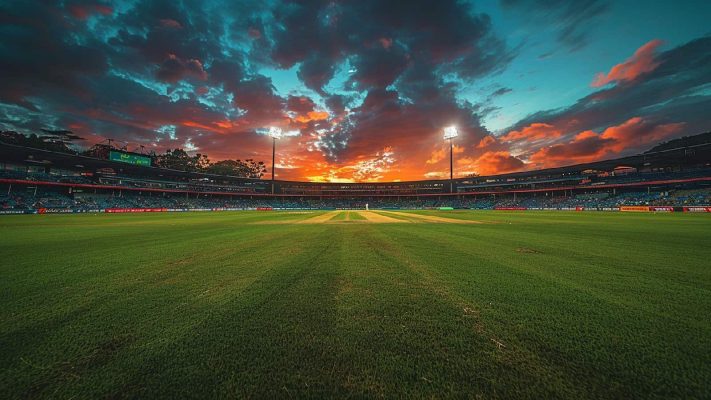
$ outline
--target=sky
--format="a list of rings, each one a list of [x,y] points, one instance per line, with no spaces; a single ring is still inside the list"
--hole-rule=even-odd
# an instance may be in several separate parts
[[[272,139],[266,135],[268,127],[278,127],[288,134],[277,141],[277,179],[339,182],[424,180],[449,177],[449,143],[443,139],[443,128],[456,125],[460,136],[453,140],[455,176],[484,175],[560,166],[637,154],[664,140],[711,131],[711,1],[498,0],[476,1],[429,0],[235,1],[10,1],[0,1],[0,129],[31,133],[44,129],[68,129],[87,139],[85,147],[110,138],[132,150],[140,146],[160,152],[178,147],[208,155],[212,159],[254,159],[271,163]]]

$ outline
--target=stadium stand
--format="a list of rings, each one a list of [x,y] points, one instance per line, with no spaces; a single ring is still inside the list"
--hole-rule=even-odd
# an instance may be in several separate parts
[[[458,209],[520,209],[609,210],[627,206],[672,207],[711,207],[711,143],[645,153],[641,155],[566,167],[498,175],[461,178],[452,181],[452,193],[449,180],[375,183],[322,183],[275,181],[245,178],[194,173],[127,164],[121,162],[16,146],[0,142],[0,213],[37,212],[81,212],[115,210],[209,210],[232,209],[363,209],[367,203],[370,209],[423,209],[444,207]]]
[[[76,211],[84,211],[112,209],[167,209],[182,210],[249,209],[265,208],[278,209],[364,209],[367,202],[370,209],[432,209],[446,207],[457,209],[503,209],[510,208],[533,209],[603,209],[624,206],[711,206],[711,188],[650,193],[642,192],[626,192],[615,195],[604,193],[595,195],[585,194],[562,197],[540,196],[514,199],[510,194],[490,198],[394,199],[373,198],[365,199],[340,199],[336,198],[320,199],[298,198],[291,199],[277,198],[250,199],[244,198],[229,199],[218,196],[188,198],[173,194],[149,196],[126,192],[119,195],[100,196],[72,195],[44,189],[34,193],[32,187],[31,193],[13,192],[0,196],[0,210],[17,210],[30,211],[40,209],[56,209]]]

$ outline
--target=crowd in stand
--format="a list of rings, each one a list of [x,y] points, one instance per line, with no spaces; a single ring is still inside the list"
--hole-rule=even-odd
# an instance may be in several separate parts
[[[218,208],[250,209],[254,208],[317,209],[366,209],[366,203],[369,209],[393,208],[414,209],[448,207],[459,209],[525,208],[532,209],[541,208],[572,209],[580,207],[587,208],[612,208],[622,206],[690,206],[711,206],[711,189],[682,190],[667,192],[627,192],[615,194],[605,193],[581,194],[570,196],[532,196],[515,198],[511,196],[443,197],[357,199],[278,198],[248,198],[201,195],[197,197],[165,194],[141,195],[126,191],[121,195],[93,195],[82,193],[69,194],[44,189],[37,191],[29,190],[4,192],[0,197],[0,209],[9,210],[32,210],[44,208],[79,210],[95,210],[117,208],[213,209]]]
[[[135,177],[101,176],[85,176],[68,173],[34,171],[0,170],[0,178],[37,182],[103,185],[90,187],[56,187],[23,183],[19,185],[0,184],[0,210],[31,210],[44,209],[91,210],[140,208],[193,209],[231,208],[240,209],[266,208],[287,209],[363,209],[367,207],[373,209],[393,208],[414,209],[448,207],[459,209],[521,208],[536,209],[613,208],[623,206],[711,206],[711,188],[700,186],[681,186],[689,189],[643,191],[602,189],[594,184],[625,183],[642,180],[646,182],[661,179],[683,178],[711,175],[709,168],[670,173],[664,172],[627,174],[619,176],[600,176],[587,183],[590,187],[579,186],[574,195],[568,190],[548,192],[513,194],[503,192],[512,190],[510,186],[496,188],[497,182],[489,183],[481,189],[491,192],[500,189],[502,193],[473,195],[445,196],[349,198],[283,197],[270,198],[257,196],[246,197],[252,190],[248,182],[240,186],[219,185],[212,182],[186,182],[164,181]],[[148,191],[141,188],[162,189],[175,189],[192,192],[190,194],[170,192]],[[266,195],[265,186],[258,186],[262,193]],[[477,184],[466,188],[475,192]],[[205,192],[219,192],[225,195],[209,194]],[[526,185],[522,182],[514,185]]]

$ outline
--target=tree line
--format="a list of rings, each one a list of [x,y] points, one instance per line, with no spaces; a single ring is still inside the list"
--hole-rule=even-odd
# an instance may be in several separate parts
[[[155,155],[153,158],[154,165],[163,168],[192,172],[196,172],[252,178],[261,178],[266,171],[266,167],[264,162],[251,159],[241,160],[230,160],[230,159],[213,162],[209,159],[207,155],[198,153],[194,155],[189,154],[183,149],[177,148],[175,149],[168,149],[165,153]]]
[[[241,160],[224,160],[213,162],[204,154],[199,153],[192,155],[183,149],[177,148],[175,149],[168,149],[162,154],[152,153],[145,156],[152,158],[152,165],[162,168],[191,172],[197,172],[221,175],[252,178],[260,178],[267,172],[264,162],[251,159]],[[42,134],[34,134],[26,135],[13,131],[0,131],[0,141],[20,146],[52,151],[108,159],[110,150],[118,150],[125,151],[125,149],[116,149],[106,144],[97,144],[86,150],[75,150],[79,141],[86,140],[67,130],[42,130]]]

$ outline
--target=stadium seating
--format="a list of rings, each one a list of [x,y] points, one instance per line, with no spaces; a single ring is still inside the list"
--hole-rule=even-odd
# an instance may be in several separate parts
[[[611,209],[623,206],[711,206],[711,166],[701,150],[696,149],[649,154],[583,165],[490,176],[459,178],[451,182],[439,180],[407,182],[367,183],[320,183],[277,181],[234,177],[163,169],[119,165],[106,160],[43,152],[27,148],[11,147],[3,153],[10,159],[0,166],[0,210],[34,211],[43,209],[48,212],[104,210],[109,209],[175,209],[182,210],[231,208],[236,209],[272,208],[277,209],[363,209],[367,206],[372,209],[427,209],[443,207],[461,209],[523,208],[528,209]]]
[[[711,188],[660,192],[626,192],[613,195],[608,193],[584,194],[569,196],[502,196],[462,197],[458,198],[432,197],[394,199],[388,198],[355,199],[269,198],[253,199],[203,195],[196,197],[172,194],[139,194],[125,190],[121,195],[87,195],[82,193],[68,194],[55,190],[43,188],[21,191],[9,191],[5,188],[3,194],[0,198],[0,209],[21,210],[33,210],[42,208],[76,210],[89,210],[123,208],[211,209],[220,208],[250,209],[257,208],[294,209],[364,209],[367,203],[370,209],[424,209],[444,207],[463,209],[523,208],[534,209],[573,209],[581,207],[591,209],[612,208],[622,206],[706,206],[711,205]]]

